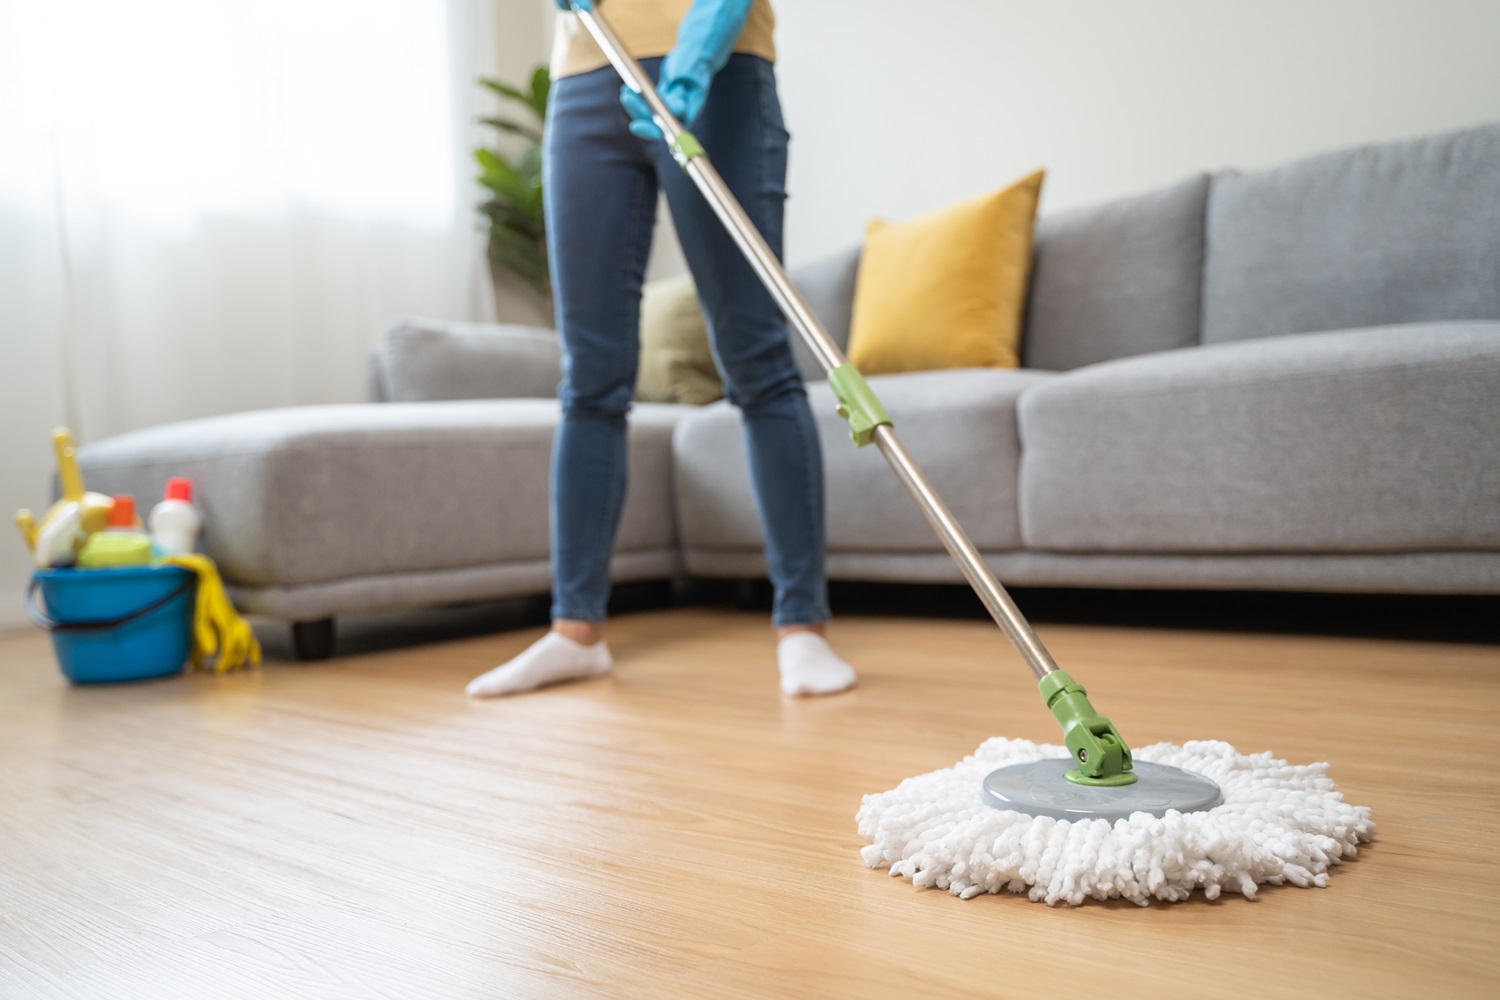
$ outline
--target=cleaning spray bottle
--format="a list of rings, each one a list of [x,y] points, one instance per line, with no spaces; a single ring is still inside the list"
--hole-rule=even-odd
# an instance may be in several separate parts
[[[16,520],[37,567],[42,569],[73,564],[79,548],[90,534],[100,531],[106,524],[113,500],[110,496],[85,490],[82,475],[76,460],[76,449],[70,430],[58,427],[52,435],[62,496],[39,518],[28,510],[18,511]]]
[[[82,568],[99,568],[144,565],[150,563],[153,558],[150,539],[142,530],[136,517],[133,496],[121,494],[114,497],[107,524],[103,529],[90,535],[78,554],[78,566]]]
[[[202,526],[202,519],[192,503],[193,484],[189,478],[170,478],[166,483],[165,498],[154,507],[147,518],[151,541],[160,555],[185,555],[193,552]]]

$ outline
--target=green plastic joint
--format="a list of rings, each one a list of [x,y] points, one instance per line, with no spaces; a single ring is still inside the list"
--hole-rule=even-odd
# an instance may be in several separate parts
[[[851,364],[846,362],[828,373],[828,382],[838,401],[837,414],[849,421],[851,439],[857,447],[863,447],[871,442],[876,426],[892,424],[891,419],[861,373]]]
[[[670,143],[670,150],[673,157],[681,168],[685,169],[690,161],[697,157],[706,156],[706,152],[701,144],[692,133],[684,130]]]
[[[1042,678],[1038,686],[1044,700],[1063,730],[1065,744],[1078,767],[1066,772],[1067,779],[1080,785],[1101,786],[1121,786],[1135,782],[1131,752],[1111,722],[1097,713],[1089,701],[1085,689],[1061,670],[1051,672]]]

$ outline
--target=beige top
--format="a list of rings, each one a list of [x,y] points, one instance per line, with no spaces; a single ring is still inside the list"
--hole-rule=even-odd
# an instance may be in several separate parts
[[[675,43],[678,26],[693,0],[595,0],[628,51],[638,59],[665,56]],[[608,60],[574,14],[558,11],[550,73],[554,79],[595,70],[608,65]],[[755,0],[744,29],[734,47],[735,52],[752,54],[775,62],[774,17],[769,0]]]

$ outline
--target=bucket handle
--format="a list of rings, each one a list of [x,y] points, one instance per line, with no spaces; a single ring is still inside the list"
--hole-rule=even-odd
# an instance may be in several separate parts
[[[115,619],[72,622],[60,622],[50,617],[38,606],[36,598],[40,582],[39,578],[32,576],[26,595],[26,608],[33,622],[40,627],[49,631],[94,631],[115,628],[143,617],[163,607],[184,593],[196,583],[196,576],[185,572],[179,585],[163,597],[135,611]]]

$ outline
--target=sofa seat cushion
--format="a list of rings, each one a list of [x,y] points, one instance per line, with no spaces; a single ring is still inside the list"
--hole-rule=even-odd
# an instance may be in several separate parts
[[[1019,452],[1015,424],[1015,401],[1022,391],[1056,376],[1027,370],[961,369],[872,377],[868,380],[887,408],[904,442],[978,545],[993,550],[1019,546],[1015,475]],[[739,411],[725,402],[699,410],[679,424],[673,446],[679,524],[691,571],[693,551],[759,551],[764,540],[748,473]],[[831,551],[931,551],[941,543],[874,446],[856,450],[848,438],[848,424],[835,413],[835,400],[825,381],[808,385],[809,400],[818,424],[827,486],[828,546]]]
[[[167,476],[191,476],[205,521],[203,549],[217,560],[228,582],[242,586],[295,586],[374,575],[469,568],[548,558],[548,470],[559,405],[546,399],[300,407],[243,413],[164,426],[123,435],[80,449],[80,463],[91,489],[135,493],[143,505],[160,494]],[[672,427],[690,407],[639,405],[630,420],[630,486],[616,549],[621,552],[672,549],[676,545],[670,481]]]
[[[1500,123],[1458,132],[1331,153],[1268,170],[1216,176],[1209,198],[1202,338],[1205,344],[1282,334],[1404,323],[1455,320],[1500,320]]]
[[[1022,533],[1028,547],[1056,551],[1211,552],[1381,552],[1500,548],[1500,322],[1452,322],[1285,336],[1143,356],[1085,368],[1028,390],[1020,399]]]

